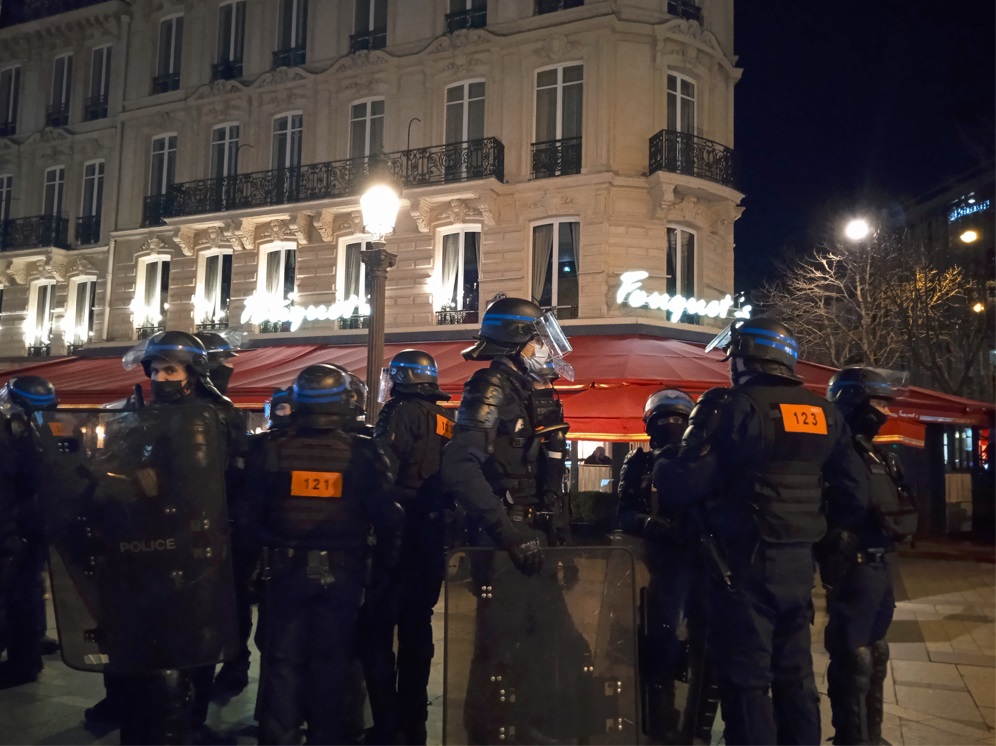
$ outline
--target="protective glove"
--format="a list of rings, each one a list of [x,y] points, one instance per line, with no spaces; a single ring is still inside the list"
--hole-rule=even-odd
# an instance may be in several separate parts
[[[644,525],[642,533],[646,540],[665,543],[672,543],[677,541],[674,524],[668,519],[658,516],[649,516]]]
[[[524,575],[531,576],[539,574],[542,568],[542,534],[529,528],[517,526],[511,531],[508,539],[504,543],[514,565]]]

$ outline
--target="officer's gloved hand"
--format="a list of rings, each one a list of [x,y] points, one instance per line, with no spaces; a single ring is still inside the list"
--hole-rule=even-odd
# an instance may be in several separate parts
[[[508,552],[515,567],[525,575],[530,576],[537,575],[541,571],[543,558],[541,552],[542,544],[542,534],[529,528],[521,526],[514,526],[503,543],[505,548]]]
[[[649,516],[646,521],[643,528],[643,534],[644,538],[651,541],[670,542],[676,541],[677,537],[674,530],[674,524],[668,519],[658,516]]]

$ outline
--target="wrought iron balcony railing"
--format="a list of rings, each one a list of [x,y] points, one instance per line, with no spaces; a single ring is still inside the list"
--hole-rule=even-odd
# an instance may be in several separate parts
[[[338,330],[348,330],[369,329],[370,315],[353,314],[352,316],[338,319]]]
[[[10,219],[0,222],[0,251],[7,251],[31,248],[52,247],[69,248],[68,239],[68,219],[59,216],[47,215],[36,216],[14,219]]]
[[[668,0],[668,5],[667,12],[672,15],[688,20],[692,20],[701,23],[702,19],[702,11],[698,4],[689,0]]]
[[[83,116],[85,121],[89,121],[106,118],[108,114],[108,98],[106,94],[96,96],[87,98],[84,103],[84,107]]]
[[[51,352],[51,343],[45,344],[27,345],[27,357],[35,357],[50,356]]]
[[[0,3],[0,27],[4,27],[31,21],[97,4],[106,0],[19,0],[15,2]]]
[[[445,19],[448,34],[462,29],[483,28],[487,26],[487,9],[484,7],[464,10],[446,14]]]
[[[265,334],[274,333],[289,332],[291,329],[291,321],[262,321],[258,327],[259,333]]]
[[[579,174],[581,169],[581,136],[535,143],[532,146],[532,165],[531,178],[535,179],[561,176],[575,174]]]
[[[369,158],[359,158],[172,184],[164,194],[144,198],[143,226],[162,224],[166,218],[359,195],[369,168]],[[488,178],[504,181],[504,147],[496,137],[385,154],[390,171],[407,187],[452,183]]]
[[[67,344],[66,350],[67,355],[74,355],[81,350],[85,348],[86,344],[85,342],[75,342]]]
[[[99,215],[77,217],[76,228],[76,243],[79,245],[86,245],[99,243],[100,239],[100,232],[101,220]]]
[[[350,53],[354,54],[359,51],[382,49],[386,47],[386,28],[382,28],[366,32],[354,34],[350,35]]]
[[[476,310],[442,310],[436,312],[436,325],[479,324],[478,311]]]
[[[228,329],[230,325],[229,320],[219,320],[221,321],[205,322],[198,323],[196,326],[197,331],[214,331]]]
[[[305,64],[306,58],[306,46],[299,46],[281,49],[274,51],[272,55],[273,65],[274,69],[281,67],[293,67]]]
[[[57,127],[66,126],[69,121],[69,107],[68,102],[64,102],[54,105],[48,106],[46,110],[46,125],[52,127]]]
[[[147,339],[160,332],[165,331],[165,325],[147,325],[145,326],[136,327],[136,339],[139,340]]]
[[[176,73],[169,73],[155,76],[152,81],[152,95],[178,90],[180,87],[180,75],[177,71]]]
[[[732,188],[734,184],[733,163],[733,150],[711,140],[686,133],[669,130],[661,130],[649,139],[649,166],[648,173],[652,174],[659,171],[682,174],[712,181]]]
[[[535,9],[535,15],[550,13],[571,8],[580,7],[584,5],[584,0],[536,0]]]
[[[212,64],[212,81],[223,80],[229,80],[241,78],[243,69],[243,61],[240,59],[224,61]]]

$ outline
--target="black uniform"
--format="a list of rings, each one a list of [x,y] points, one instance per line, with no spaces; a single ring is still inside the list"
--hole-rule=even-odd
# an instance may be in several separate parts
[[[450,414],[435,402],[440,395],[402,393],[394,386],[393,396],[381,410],[374,435],[390,462],[395,479],[394,497],[405,511],[405,527],[399,563],[374,600],[364,605],[363,649],[371,707],[375,723],[374,739],[383,743],[401,729],[408,743],[425,743],[428,695],[427,687],[434,650],[431,618],[441,590],[445,568],[445,524],[443,492],[439,473],[443,448],[453,434]],[[397,660],[394,655],[395,628],[397,632]]]
[[[855,449],[867,468],[870,506],[863,519],[853,532],[832,532],[819,547],[821,578],[827,589],[829,619],[824,634],[824,644],[830,658],[827,674],[836,744],[880,743],[883,712],[883,688],[889,657],[889,647],[885,638],[896,608],[890,569],[896,541],[915,531],[915,509],[906,497],[909,492],[896,454],[879,449],[864,434],[853,437]],[[832,490],[828,490],[831,504],[838,502]],[[830,519],[833,526],[835,516],[831,513]]]
[[[562,453],[546,450],[549,433],[560,433],[549,440],[556,450],[566,428],[551,389],[534,391],[534,380],[518,370],[510,360],[501,359],[474,374],[465,386],[452,441],[444,451],[442,475],[445,487],[466,510],[471,541],[478,546],[496,546],[509,552],[520,571],[537,577],[529,584],[515,583],[519,596],[503,585],[506,577],[496,573],[490,558],[481,560],[471,567],[475,588],[489,588],[478,596],[477,630],[463,719],[473,743],[499,743],[499,726],[509,722],[509,715],[497,711],[498,687],[511,686],[516,692],[516,712],[511,717],[521,738],[538,743],[545,737],[564,739],[578,736],[581,673],[557,681],[546,661],[559,660],[561,671],[581,672],[590,661],[590,650],[569,616],[555,567],[542,568],[540,545],[561,542],[565,536],[567,518],[561,486]],[[494,684],[496,672],[503,672],[505,683]],[[545,646],[534,650],[530,641]]]
[[[350,418],[335,415],[295,413],[293,426],[264,434],[255,440],[247,460],[248,539],[265,547],[263,565],[264,587],[260,627],[265,635],[258,707],[261,743],[299,743],[302,723],[307,722],[309,743],[341,743],[339,709],[345,670],[349,663],[372,550],[375,561],[389,567],[396,560],[402,516],[390,495],[392,481],[388,462],[373,440],[344,430]],[[371,526],[376,536],[376,549],[371,549]]]
[[[867,504],[865,472],[850,443],[850,433],[840,414],[827,401],[805,390],[786,367],[783,375],[758,371],[733,389],[714,389],[703,395],[692,415],[678,460],[658,464],[654,480],[696,501],[700,521],[715,537],[732,572],[733,591],[717,579],[707,590],[710,658],[717,666],[727,744],[819,743],[820,735],[818,696],[813,673],[809,628],[814,616],[811,592],[814,575],[813,544],[825,533],[826,523],[822,510],[821,480],[839,487],[840,501],[835,508],[843,523],[852,525],[863,516]],[[730,579],[719,564],[716,574]]]

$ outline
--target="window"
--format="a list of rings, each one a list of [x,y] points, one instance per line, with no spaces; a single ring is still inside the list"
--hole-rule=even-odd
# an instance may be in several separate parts
[[[535,14],[544,14],[577,7],[584,6],[584,0],[535,0],[536,4]]]
[[[355,33],[351,37],[351,52],[363,50],[380,49],[386,47],[387,9],[387,0],[356,0],[355,23]]]
[[[61,217],[63,209],[63,203],[65,180],[65,166],[55,166],[47,169],[45,175],[43,215]]]
[[[385,103],[383,99],[376,99],[353,104],[351,108],[350,139],[350,158],[362,158],[380,154],[383,150],[383,139]]]
[[[532,232],[532,280],[531,285],[533,301],[545,308],[555,308],[559,318],[577,318],[578,298],[578,267],[580,222],[569,219],[560,219],[534,226]]]
[[[272,149],[271,162],[273,170],[280,170],[299,167],[301,163],[301,145],[303,118],[301,113],[291,113],[274,117],[273,124]]]
[[[19,65],[0,70],[0,136],[8,136],[16,134],[16,128],[19,100],[20,70]]]
[[[217,61],[212,70],[212,76],[213,80],[239,78],[242,73],[245,27],[245,0],[235,0],[222,4],[219,9],[217,55]]]
[[[975,456],[973,442],[973,432],[972,428],[943,427],[943,446],[945,471],[952,472],[962,472],[971,471],[974,466],[974,460]]]
[[[220,178],[236,175],[239,144],[239,134],[240,128],[238,124],[228,124],[215,127],[212,131],[211,160],[211,178]]]
[[[669,73],[667,77],[667,129],[683,133],[694,134],[695,130],[695,82],[681,75]]]
[[[160,26],[157,73],[153,81],[153,93],[161,93],[179,89],[183,33],[183,16],[174,16],[161,21]]]
[[[152,144],[150,188],[149,192],[151,196],[158,196],[165,195],[175,180],[177,134],[166,134],[153,138]]]
[[[103,188],[105,167],[104,160],[87,162],[84,167],[84,172],[81,209],[77,224],[77,244],[91,244],[99,242],[100,232],[100,221],[102,210]]]
[[[48,126],[65,126],[68,122],[68,116],[70,97],[73,61],[73,54],[65,54],[55,58],[53,65],[52,87],[46,122]]]
[[[360,306],[360,315],[369,315],[369,292],[367,288],[366,265],[362,264],[361,253],[364,249],[372,248],[370,242],[355,237],[340,241],[337,259],[337,300],[345,300],[356,299]]]
[[[12,215],[10,211],[13,192],[13,176],[9,174],[0,174],[0,222],[10,219]]]
[[[280,0],[278,23],[278,32],[277,49],[274,53],[273,58],[274,67],[303,65],[306,59],[307,7],[307,0]]]
[[[95,278],[90,277],[75,278],[70,281],[67,308],[68,323],[64,322],[65,339],[67,344],[75,346],[87,343],[92,339],[94,331],[94,315],[97,282]]]
[[[695,234],[684,229],[668,227],[667,232],[667,246],[666,291],[670,296],[681,295],[686,298],[697,297],[695,277]]]
[[[227,327],[229,318],[228,314],[231,295],[232,269],[233,255],[231,251],[221,251],[201,254],[199,272],[199,289],[194,301],[195,309],[195,322],[201,326]]]
[[[91,59],[90,83],[89,94],[84,105],[84,119],[89,121],[106,117],[108,110],[108,96],[110,79],[111,45],[94,48]]]
[[[450,34],[459,29],[482,28],[486,26],[487,16],[487,0],[449,0],[449,11],[446,17],[447,30]]]
[[[538,71],[536,81],[535,140],[533,148],[533,173],[535,178],[580,173],[583,96],[583,66],[578,64],[556,67]]]
[[[55,280],[32,283],[29,293],[29,307],[27,319],[24,325],[24,338],[30,354],[32,352],[31,348],[46,347],[50,346],[53,321],[53,305],[55,286]]]
[[[472,81],[451,86],[446,89],[445,135],[447,143],[457,143],[484,138],[484,109],[485,83],[481,81]]]
[[[441,323],[476,323],[479,304],[479,292],[480,230],[465,227],[443,232],[441,236],[441,248],[439,268],[439,295],[435,298],[437,309],[437,320]]]
[[[147,336],[161,330],[168,307],[168,299],[170,262],[168,258],[159,256],[140,258],[138,269],[139,284],[136,296],[132,303],[133,319],[135,326],[141,330],[140,336]]]

